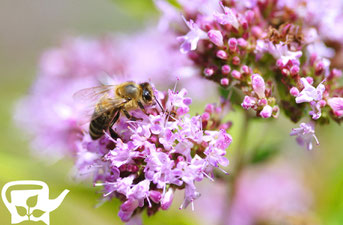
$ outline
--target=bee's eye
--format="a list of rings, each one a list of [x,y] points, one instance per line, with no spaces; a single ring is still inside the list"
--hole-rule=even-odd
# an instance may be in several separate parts
[[[151,93],[147,90],[143,90],[142,96],[144,101],[147,101],[148,102],[152,100],[152,98]]]

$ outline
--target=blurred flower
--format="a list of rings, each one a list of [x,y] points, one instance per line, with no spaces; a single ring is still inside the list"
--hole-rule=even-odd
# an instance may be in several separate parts
[[[318,146],[319,144],[319,142],[315,134],[314,128],[314,124],[312,123],[301,123],[299,128],[293,128],[291,133],[289,134],[292,136],[297,136],[297,138],[296,139],[299,145],[304,146],[309,150],[312,150],[313,146],[312,144],[313,138]]]
[[[236,16],[232,10],[228,7],[225,7],[221,2],[221,5],[224,11],[224,13],[221,13],[215,12],[214,16],[218,23],[224,25],[229,24],[236,28],[237,30],[239,25],[238,20]]]
[[[290,166],[279,164],[268,166],[256,166],[245,170],[238,179],[234,197],[233,198],[229,212],[223,212],[224,214],[228,213],[226,224],[245,225],[258,224],[259,222],[269,224],[294,224],[289,221],[289,217],[305,217],[309,212],[311,200],[311,196],[307,189],[304,186],[300,178],[298,171],[293,170]]]
[[[328,99],[328,104],[331,108],[332,109],[334,114],[339,118],[341,118],[343,115],[343,98],[339,97],[336,97]]]
[[[178,40],[184,42],[181,44],[180,51],[183,53],[187,53],[196,49],[197,47],[198,41],[203,39],[207,39],[208,37],[206,33],[198,27],[198,25],[192,20],[188,21],[183,17],[184,20],[186,24],[190,30],[186,35],[178,37]]]

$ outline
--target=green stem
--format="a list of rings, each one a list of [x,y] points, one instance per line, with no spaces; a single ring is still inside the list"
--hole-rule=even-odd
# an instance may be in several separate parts
[[[246,157],[245,155],[246,147],[245,147],[248,136],[249,125],[250,117],[248,112],[244,110],[244,117],[239,136],[235,141],[239,142],[238,143],[235,153],[234,162],[234,166],[232,175],[231,179],[228,180],[228,193],[229,203],[225,206],[223,210],[221,224],[226,224],[226,221],[228,217],[236,192],[237,188],[237,181],[240,174],[243,169],[244,169]]]

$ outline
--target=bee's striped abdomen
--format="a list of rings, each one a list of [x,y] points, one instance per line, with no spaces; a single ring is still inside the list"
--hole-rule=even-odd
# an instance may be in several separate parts
[[[105,131],[108,127],[111,121],[112,117],[112,113],[104,113],[91,120],[89,130],[90,135],[93,140],[99,139],[104,133],[104,129]],[[92,114],[95,115],[96,113]]]

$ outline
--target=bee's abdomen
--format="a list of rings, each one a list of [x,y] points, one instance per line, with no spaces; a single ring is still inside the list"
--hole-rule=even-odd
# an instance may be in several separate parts
[[[90,135],[93,140],[99,139],[104,133],[104,129],[105,131],[109,125],[110,121],[109,115],[103,114],[96,118],[91,120],[89,130]]]

